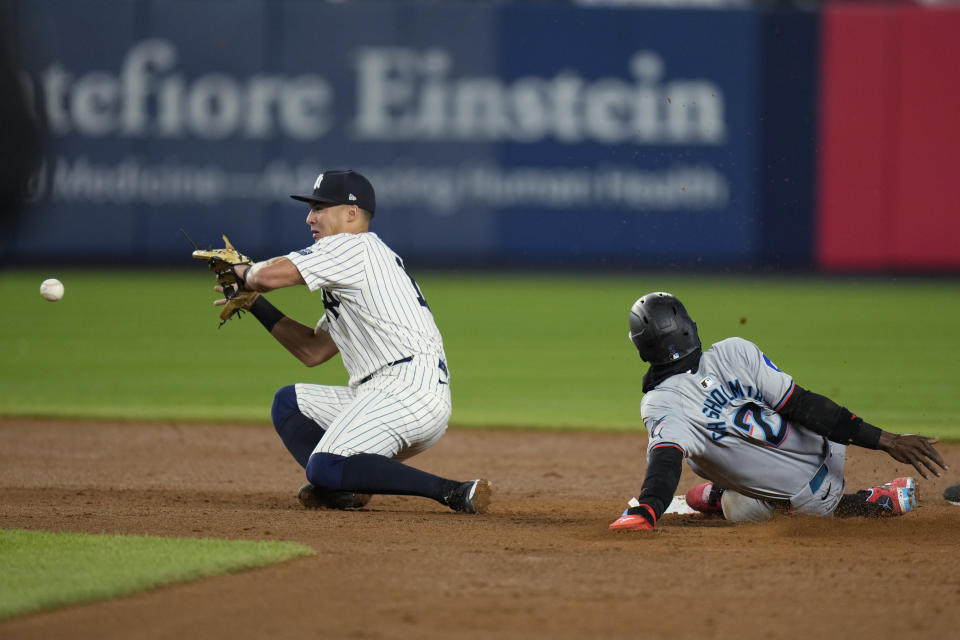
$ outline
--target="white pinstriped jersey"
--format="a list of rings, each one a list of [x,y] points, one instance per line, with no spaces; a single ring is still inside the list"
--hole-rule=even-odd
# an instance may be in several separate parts
[[[326,311],[318,323],[318,327],[330,333],[342,356],[344,365],[350,376],[350,386],[355,387],[366,377],[382,369],[389,364],[411,356],[424,355],[445,361],[442,339],[431,312],[417,284],[406,272],[402,260],[374,232],[344,233],[322,238],[310,247],[287,255],[300,272],[311,292],[321,290]]]
[[[792,377],[781,371],[752,342],[739,338],[730,338],[719,342],[703,353],[697,373],[674,374],[645,395],[641,404],[641,414],[649,434],[648,453],[657,447],[672,446],[681,450],[689,465],[695,472],[720,486],[753,498],[788,500],[809,485],[828,456],[830,447],[826,438],[790,423],[776,412],[787,402],[795,387]]]

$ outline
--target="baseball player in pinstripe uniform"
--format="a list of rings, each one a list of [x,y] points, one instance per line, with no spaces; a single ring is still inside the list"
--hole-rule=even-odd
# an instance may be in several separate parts
[[[697,327],[680,301],[668,293],[655,292],[639,298],[630,311],[630,337],[643,360],[652,363],[644,378],[641,415],[648,432],[647,468],[640,495],[630,501],[630,507],[609,527],[613,530],[650,530],[670,504],[679,482],[684,458],[692,470],[709,481],[689,490],[686,502],[698,511],[720,513],[729,521],[764,521],[780,510],[820,516],[900,515],[917,507],[915,479],[901,477],[887,484],[845,495],[844,462],[847,445],[883,450],[899,462],[912,464],[925,479],[927,469],[939,476],[937,467],[946,468],[930,437],[891,434],[867,423],[829,399],[800,387],[754,344],[741,338],[726,338],[702,353]]]
[[[287,449],[305,469],[308,482],[297,495],[305,507],[352,508],[364,506],[372,494],[398,494],[428,497],[459,512],[482,513],[489,507],[491,484],[485,478],[462,482],[429,474],[400,462],[434,445],[444,434],[451,411],[450,373],[441,337],[429,307],[416,281],[406,273],[403,261],[368,227],[375,212],[375,193],[368,180],[353,170],[328,170],[318,176],[311,194],[290,196],[311,206],[306,219],[315,243],[305,249],[253,264],[232,267],[245,289],[262,293],[299,284],[318,294],[326,311],[314,328],[284,315],[260,294],[247,307],[277,341],[307,366],[319,365],[339,352],[350,377],[346,387],[302,383],[286,386],[276,392],[272,409],[273,424]]]

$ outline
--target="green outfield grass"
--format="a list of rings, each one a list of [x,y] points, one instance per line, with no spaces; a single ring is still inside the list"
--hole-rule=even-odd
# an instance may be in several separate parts
[[[868,420],[895,431],[922,432],[960,440],[960,428],[953,416],[958,408],[960,281],[948,280],[743,278],[638,274],[621,276],[525,276],[421,273],[417,277],[443,332],[453,379],[453,426],[479,426],[632,429],[639,425],[640,380],[645,369],[626,337],[628,309],[636,298],[650,290],[668,290],[682,298],[699,325],[705,345],[734,334],[752,340],[802,385],[832,397]],[[347,383],[339,358],[310,370],[285,353],[249,315],[218,330],[211,275],[200,266],[196,271],[14,271],[0,274],[0,414],[94,418],[268,421],[273,391],[292,382]],[[320,297],[299,288],[270,293],[271,300],[289,315],[312,325],[322,312]],[[39,283],[46,277],[59,277],[66,284],[66,297],[55,304],[39,297]]]
[[[174,582],[179,582],[279,563],[295,557],[314,554],[313,550],[303,545],[287,542],[235,541],[57,533],[0,529],[0,620],[39,610],[122,596]]]

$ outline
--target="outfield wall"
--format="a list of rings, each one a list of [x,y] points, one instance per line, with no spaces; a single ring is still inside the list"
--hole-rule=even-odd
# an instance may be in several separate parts
[[[902,260],[903,252],[926,253],[915,241],[893,258],[870,248],[902,232],[859,233],[858,246],[871,260],[850,259],[843,247],[874,209],[869,198],[857,197],[845,173],[861,142],[840,116],[857,112],[859,97],[835,71],[862,55],[845,41],[843,10],[825,12],[825,33],[839,44],[827,46],[823,67],[829,97],[819,100],[821,14],[815,11],[604,9],[535,3],[326,3],[301,0],[16,0],[11,2],[27,97],[52,136],[45,163],[30,186],[32,201],[6,255],[14,262],[45,260],[182,263],[188,249],[177,229],[184,228],[201,244],[218,243],[221,232],[256,258],[305,246],[304,208],[286,195],[310,189],[320,168],[354,167],[368,174],[378,191],[377,232],[413,263],[447,266],[803,268],[959,268],[960,252],[945,245],[935,261]],[[817,118],[832,132],[820,137],[822,194],[817,205]],[[921,194],[929,174],[904,161],[903,169]],[[948,102],[934,113],[936,126],[959,127]],[[879,81],[900,56],[885,50],[877,64]],[[856,120],[868,140],[884,115]],[[945,207],[926,206],[931,221],[938,221]],[[910,128],[899,130],[901,147],[913,140]],[[933,190],[925,205],[938,205],[939,191]]]
[[[823,43],[821,155],[817,255],[819,265],[828,270],[861,271],[898,269],[934,271],[960,269],[960,184],[957,170],[960,141],[960,7],[929,9],[913,6],[867,6],[860,4],[829,5],[824,15]]]

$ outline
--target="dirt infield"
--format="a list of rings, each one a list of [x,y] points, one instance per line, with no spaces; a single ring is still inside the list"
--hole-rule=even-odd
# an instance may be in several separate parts
[[[487,516],[458,515],[426,499],[378,496],[361,512],[305,511],[293,497],[304,478],[269,426],[90,423],[0,420],[0,528],[295,541],[311,546],[317,554],[268,568],[168,587],[114,601],[67,608],[0,622],[0,638],[285,638],[746,638],[953,638],[960,631],[960,509],[942,500],[942,489],[960,480],[960,444],[940,447],[954,469],[942,479],[920,481],[921,507],[915,514],[887,520],[842,520],[788,517],[763,525],[735,525],[693,516],[665,516],[657,533],[613,534],[606,528],[640,486],[644,435],[453,430],[434,449],[410,461],[425,470],[463,479],[482,475],[495,481],[494,507]],[[848,453],[848,487],[859,488],[907,474],[908,469],[879,453],[853,449]],[[680,489],[685,491],[696,478],[686,469]]]

